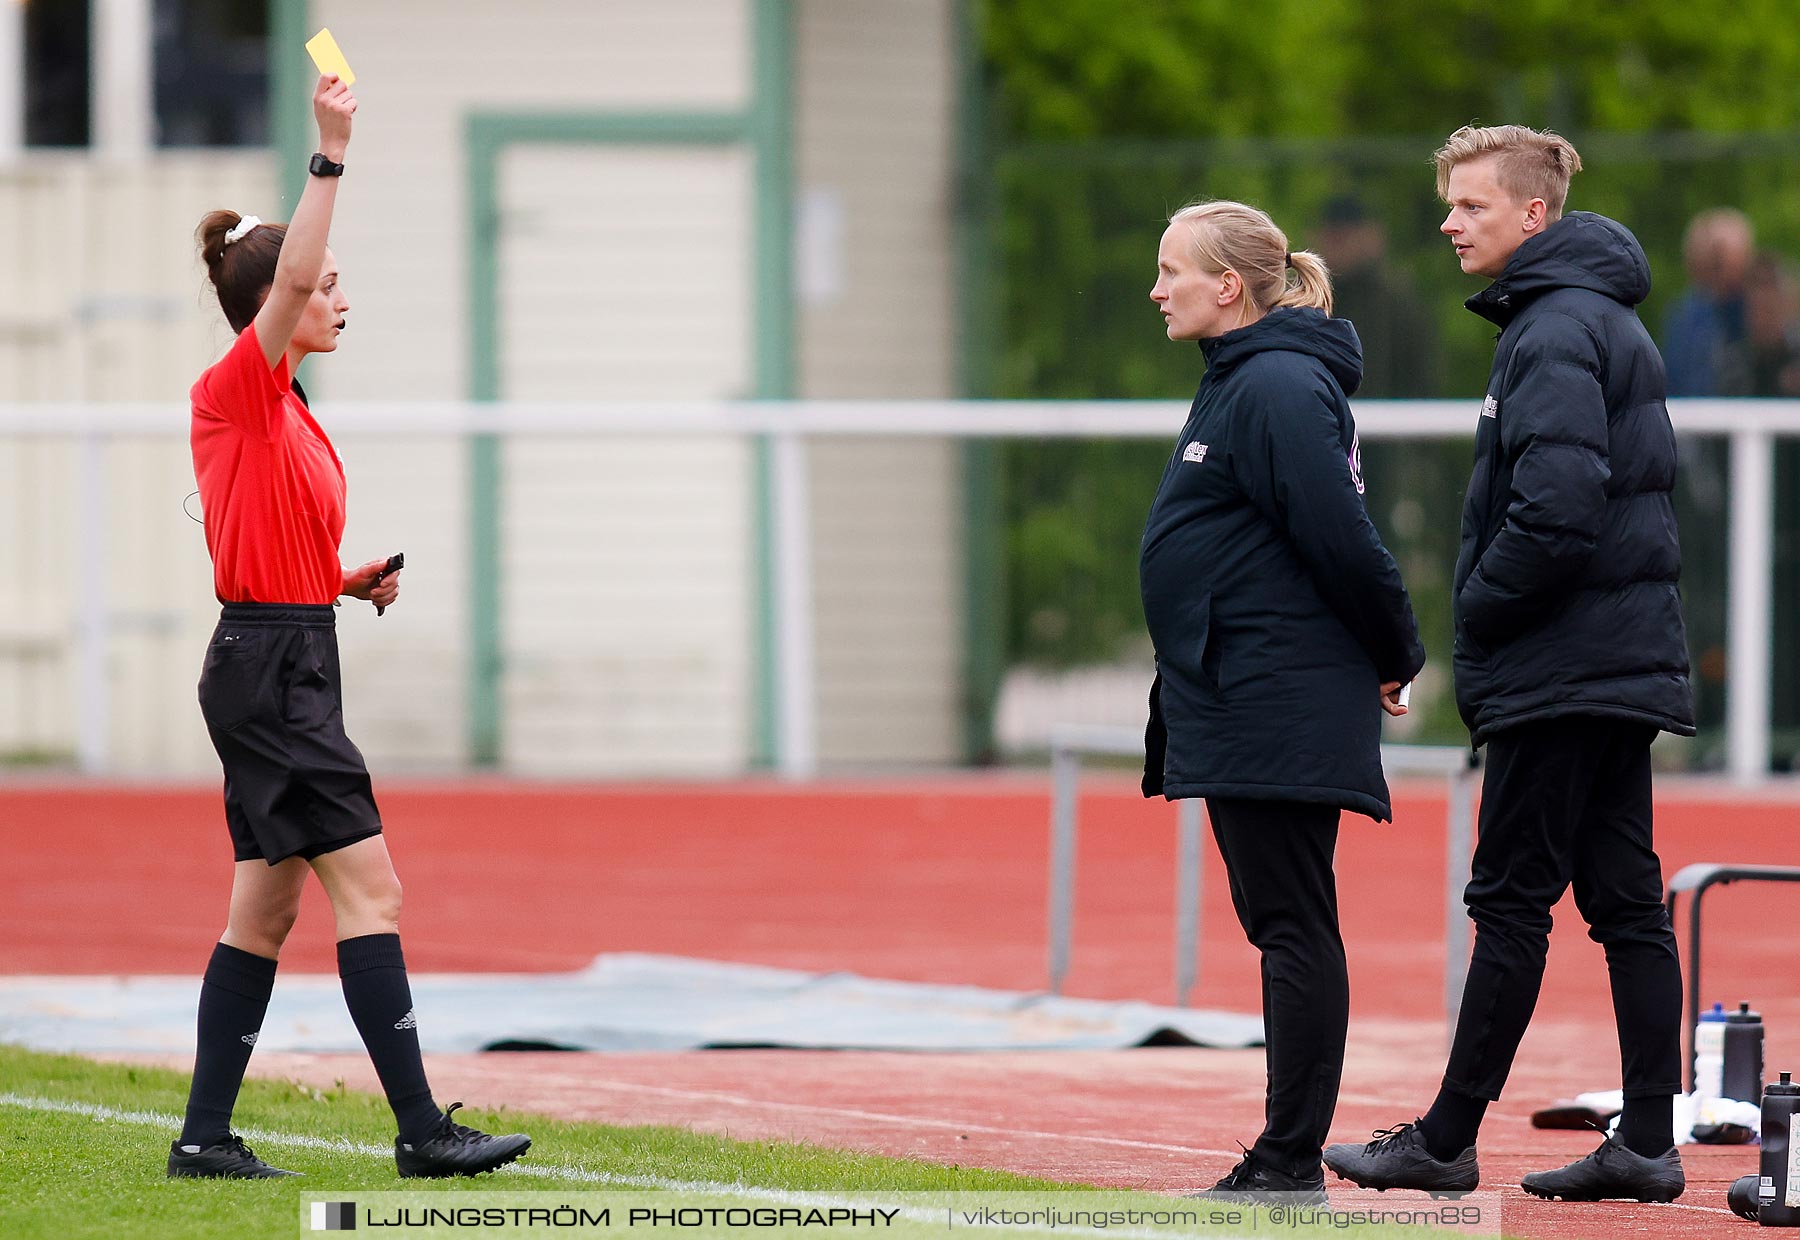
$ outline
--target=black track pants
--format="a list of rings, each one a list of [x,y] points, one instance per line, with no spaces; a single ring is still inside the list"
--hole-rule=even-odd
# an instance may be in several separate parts
[[[1540,992],[1554,906],[1570,885],[1592,939],[1604,946],[1620,1043],[1624,1097],[1629,1099],[1679,1093],[1682,986],[1676,946],[1663,901],[1662,868],[1653,847],[1650,745],[1656,730],[1648,725],[1578,715],[1521,726],[1494,734],[1488,745],[1478,840],[1465,900],[1476,929],[1471,964],[1444,1084],[1455,1093],[1498,1100]]]
[[[1261,953],[1262,999],[1268,1076],[1265,1127],[1252,1148],[1264,1161],[1293,1175],[1312,1175],[1319,1171],[1322,1147],[1334,1113],[1343,1064],[1348,1016],[1348,982],[1345,953],[1339,930],[1333,863],[1340,811],[1335,807],[1286,802],[1207,798],[1207,808],[1228,875],[1234,908],[1249,940]]]

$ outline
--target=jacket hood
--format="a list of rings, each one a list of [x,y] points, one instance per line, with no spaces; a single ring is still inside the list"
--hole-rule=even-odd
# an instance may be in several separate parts
[[[1556,289],[1577,288],[1600,293],[1627,306],[1638,306],[1649,294],[1651,281],[1648,261],[1638,241],[1624,225],[1596,213],[1572,212],[1520,246],[1492,285],[1465,301],[1467,308],[1503,327],[1533,300]]]
[[[1257,353],[1275,350],[1297,352],[1320,359],[1347,395],[1353,395],[1362,379],[1362,346],[1351,321],[1329,317],[1322,311],[1314,308],[1280,307],[1248,326],[1199,342],[1210,372],[1224,372]]]

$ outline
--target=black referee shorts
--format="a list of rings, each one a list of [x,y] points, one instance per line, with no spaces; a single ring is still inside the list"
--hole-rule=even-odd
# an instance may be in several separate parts
[[[342,719],[341,672],[335,633],[335,608],[329,605],[226,603],[207,652],[198,690],[202,712],[223,767],[226,816],[237,862],[262,859],[272,866],[294,855],[309,859],[381,833],[381,824],[364,758],[345,733]]]

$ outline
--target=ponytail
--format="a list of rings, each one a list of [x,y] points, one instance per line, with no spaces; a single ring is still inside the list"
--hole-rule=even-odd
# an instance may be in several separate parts
[[[1321,257],[1309,251],[1298,251],[1287,256],[1287,263],[1297,279],[1286,286],[1275,302],[1275,306],[1317,308],[1329,316],[1333,308],[1333,292],[1328,266]]]
[[[1240,202],[1202,200],[1181,208],[1170,220],[1188,226],[1195,258],[1210,272],[1236,271],[1243,280],[1246,300],[1252,310],[1260,313],[1276,307],[1310,307],[1331,314],[1333,300],[1330,276],[1324,260],[1310,251],[1288,252],[1288,239],[1265,212]]]

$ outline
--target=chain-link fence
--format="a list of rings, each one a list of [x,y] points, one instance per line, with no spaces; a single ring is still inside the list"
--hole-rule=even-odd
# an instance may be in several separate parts
[[[1442,236],[1431,153],[1441,138],[1024,144],[997,151],[986,191],[991,262],[984,373],[994,396],[1052,398],[1166,398],[1192,391],[1204,367],[1193,347],[1168,343],[1149,300],[1158,239],[1170,212],[1196,197],[1238,198],[1265,208],[1288,232],[1293,247],[1318,249],[1335,268],[1340,313],[1356,321],[1368,355],[1364,397],[1467,397],[1473,402],[1485,388],[1494,328],[1461,307],[1482,284],[1460,273]],[[1166,454],[1158,444],[1116,443],[1009,444],[1001,462],[1007,530],[1007,658],[1010,663],[1067,667],[1118,659],[1144,646],[1135,580],[1137,539]],[[1688,282],[1681,260],[1683,233],[1696,213],[1725,204],[1745,210],[1758,230],[1757,244],[1777,255],[1800,254],[1800,161],[1793,135],[1576,135],[1586,166],[1574,182],[1568,206],[1613,216],[1633,229],[1650,257],[1655,288],[1640,313],[1661,343],[1665,316]],[[1406,572],[1430,650],[1443,659],[1450,646],[1449,589],[1469,444],[1389,442],[1365,449],[1371,513]],[[1684,437],[1677,501],[1684,547],[1684,587],[1702,734],[1686,760],[1703,769],[1722,762],[1728,482],[1722,441]],[[1776,769],[1792,766],[1800,732],[1800,444],[1777,447],[1774,724]],[[1459,740],[1462,730],[1447,699],[1426,703],[1422,740]]]

